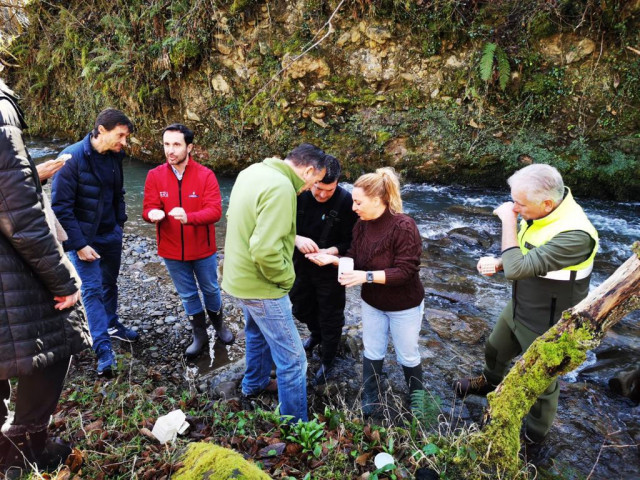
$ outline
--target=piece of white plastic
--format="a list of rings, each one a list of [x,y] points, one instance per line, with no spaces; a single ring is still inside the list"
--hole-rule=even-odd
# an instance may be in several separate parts
[[[382,453],[377,454],[374,459],[374,463],[377,469],[383,468],[387,465],[394,465],[395,463],[394,458],[389,454],[385,452],[380,452]]]
[[[186,415],[179,409],[178,409],[158,418],[153,428],[152,433],[158,440],[161,444],[174,441],[178,434],[184,433],[189,426],[188,422],[186,422]]]

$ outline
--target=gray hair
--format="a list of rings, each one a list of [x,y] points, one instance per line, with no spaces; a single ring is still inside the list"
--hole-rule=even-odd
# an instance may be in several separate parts
[[[562,177],[556,168],[546,164],[531,164],[515,172],[512,176],[508,178],[507,182],[512,189],[516,187],[524,187],[528,201],[537,203],[541,203],[545,200],[550,199],[557,205],[562,201],[564,194],[564,185]]]

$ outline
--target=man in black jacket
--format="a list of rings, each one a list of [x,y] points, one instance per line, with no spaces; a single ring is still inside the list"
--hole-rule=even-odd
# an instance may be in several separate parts
[[[350,193],[338,185],[341,168],[337,158],[327,155],[327,172],[321,182],[317,182],[310,190],[299,195],[297,209],[297,233],[295,241],[294,264],[296,279],[290,295],[293,306],[293,315],[310,329],[311,335],[304,343],[305,350],[310,353],[316,345],[321,345],[322,351],[321,356],[322,364],[314,376],[313,383],[324,384],[330,375],[339,345],[344,324],[345,289],[337,280],[337,271],[332,265],[321,267],[305,259],[305,254],[323,252],[335,255],[343,255],[351,245],[352,230],[357,218],[352,209],[352,199]]]
[[[29,464],[35,464],[42,469],[55,467],[65,460],[71,450],[68,446],[53,442],[48,438],[47,429],[50,418],[59,400],[71,355],[90,346],[90,338],[83,312],[79,302],[79,282],[70,263],[56,239],[46,216],[42,188],[35,166],[24,145],[22,131],[26,126],[12,91],[0,79],[0,278],[0,424],[6,423],[8,415],[7,404],[11,395],[10,378],[17,378],[18,391],[15,400],[15,413],[11,424],[4,427],[0,439],[0,472],[12,468],[22,469]]]
[[[70,158],[55,176],[52,185],[52,207],[68,237],[63,245],[82,280],[82,296],[93,341],[93,348],[98,358],[97,372],[99,376],[111,377],[116,364],[111,342],[111,337],[130,342],[137,340],[139,333],[121,324],[117,314],[118,292],[117,281],[121,262],[123,227],[127,218],[125,210],[122,161],[128,136],[133,132],[133,123],[121,111],[109,108],[100,112],[95,122],[95,128],[80,141],[66,148],[61,154],[71,154]]]

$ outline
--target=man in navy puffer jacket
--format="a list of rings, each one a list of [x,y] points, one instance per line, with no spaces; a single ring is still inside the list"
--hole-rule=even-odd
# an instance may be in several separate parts
[[[125,210],[122,162],[128,135],[133,132],[133,124],[125,114],[115,109],[104,109],[97,117],[93,131],[86,135],[84,139],[66,148],[61,154],[69,153],[71,157],[55,176],[52,185],[52,207],[68,237],[63,245],[82,280],[82,296],[98,361],[97,371],[100,376],[111,377],[116,364],[111,342],[111,336],[129,342],[137,340],[139,334],[121,324],[117,314],[118,291],[117,282],[121,262],[123,226],[127,218]]]

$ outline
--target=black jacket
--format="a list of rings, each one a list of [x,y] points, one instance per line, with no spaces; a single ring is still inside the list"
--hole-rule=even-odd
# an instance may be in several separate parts
[[[51,365],[89,346],[91,341],[83,310],[79,302],[74,308],[61,311],[55,309],[54,296],[65,296],[78,291],[79,285],[73,274],[73,268],[50,229],[45,217],[42,196],[42,189],[35,166],[23,142],[22,133],[25,124],[13,94],[0,79],[0,379],[31,374],[33,370]]]

